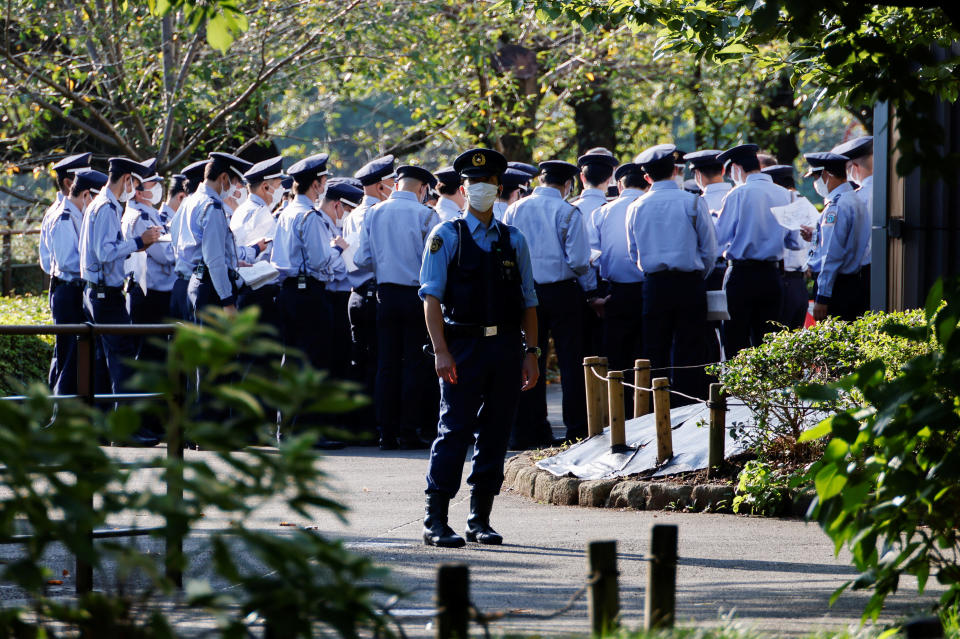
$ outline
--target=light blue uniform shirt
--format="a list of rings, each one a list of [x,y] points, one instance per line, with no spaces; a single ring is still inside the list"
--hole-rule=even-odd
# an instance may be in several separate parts
[[[140,249],[142,244],[139,238],[123,239],[121,228],[121,215],[123,207],[106,184],[87,208],[81,227],[80,244],[80,260],[82,276],[87,282],[112,287],[121,287],[125,278],[124,261],[132,253]]]
[[[226,304],[232,303],[233,297],[232,281],[230,273],[236,271],[238,259],[233,235],[229,228],[219,193],[202,183],[196,192],[185,200],[183,209],[180,214],[180,221],[178,239],[177,271],[188,275],[193,273],[202,262],[205,266],[218,297]]]
[[[723,200],[732,189],[733,185],[727,182],[724,181],[716,183],[708,184],[704,189],[702,196],[706,203],[711,216],[717,216],[722,208]]]
[[[59,214],[52,222],[49,228],[49,255],[50,275],[66,281],[74,281],[81,277],[79,246],[79,239],[83,216],[82,212],[68,199],[64,198],[59,207]]]
[[[358,266],[372,268],[378,284],[393,284],[407,286],[419,286],[421,263],[427,236],[439,222],[436,212],[420,203],[414,193],[403,191],[394,191],[389,198],[366,211],[359,243],[353,260]]]
[[[656,181],[648,191],[628,206],[626,217],[626,233],[630,259],[647,275],[663,271],[700,272],[705,279],[714,267],[717,250],[716,232],[704,200],[698,196],[680,189],[673,180]]]
[[[849,274],[858,272],[861,267],[862,256],[870,241],[871,221],[866,206],[858,194],[845,182],[833,190],[829,195],[829,201],[823,212],[821,219],[821,252],[823,256],[822,268],[817,279],[817,298],[830,298],[837,274]]]
[[[506,211],[509,206],[506,202],[496,201],[493,206],[493,212],[494,218],[498,221],[503,221],[503,217]]]
[[[438,200],[435,209],[438,216],[441,222],[451,221],[460,217],[463,213],[453,200],[442,196]]]
[[[340,292],[349,292],[352,286],[349,280],[346,264],[342,257],[342,250],[338,247],[331,246],[331,241],[336,238],[341,236],[341,229],[336,226],[336,223],[320,209],[319,215],[327,243],[332,249],[332,258],[331,269],[332,279],[328,282],[326,287],[328,290]]]
[[[802,247],[799,231],[790,231],[779,224],[771,211],[772,207],[789,205],[792,198],[789,190],[774,183],[770,175],[759,173],[748,175],[744,184],[734,188],[726,195],[716,226],[717,238],[721,254],[728,260],[778,261],[783,259],[785,248],[798,249]]]
[[[634,283],[643,281],[643,273],[629,254],[626,227],[627,210],[634,201],[643,195],[643,191],[637,188],[626,188],[617,199],[601,207],[594,212],[590,235],[591,249],[601,251],[598,260],[600,275],[605,280],[618,283]]]
[[[459,239],[456,226],[452,222],[439,224],[431,233],[427,246],[431,245],[432,239],[435,235],[443,241],[437,252],[432,252],[428,249],[424,251],[420,275],[420,285],[419,294],[422,300],[429,294],[443,302],[446,285],[449,263],[458,255]],[[529,247],[523,234],[516,227],[506,226],[509,232],[511,247],[515,250],[525,308],[536,307],[538,302],[535,290]],[[493,223],[485,227],[480,220],[469,212],[463,215],[472,238],[483,251],[490,252],[494,243],[500,238],[499,228]]]
[[[360,205],[348,214],[344,220],[343,229],[343,236],[350,244],[359,244],[366,212],[372,207],[380,203],[379,199],[365,194]],[[368,281],[374,278],[373,270],[369,267],[359,267],[355,263],[348,270],[348,278],[353,288],[358,288]]]
[[[145,249],[147,256],[146,274],[148,291],[155,290],[165,292],[171,291],[177,275],[174,270],[175,260],[172,247],[170,242],[156,242]],[[125,238],[130,239],[141,236],[148,228],[155,226],[163,226],[159,212],[151,206],[130,200],[121,221],[121,229]]]
[[[504,215],[504,222],[519,229],[526,238],[530,248],[534,279],[537,284],[546,284],[564,281],[592,274],[589,267],[590,247],[581,211],[564,200],[557,188],[540,186],[535,188],[532,194],[512,204]]]
[[[39,262],[42,269],[46,274],[51,275],[51,245],[50,230],[61,213],[61,206],[66,197],[58,190],[54,202],[46,209],[41,221],[41,230],[38,247],[39,253]]]
[[[304,195],[296,195],[292,201],[284,208],[279,217],[271,261],[280,273],[280,281],[303,274],[325,283],[334,280],[334,268],[339,257],[338,252],[330,247],[328,234],[321,218],[322,214],[314,208],[314,203]]]
[[[169,205],[168,203],[164,202],[159,209],[159,215],[165,229],[169,232],[170,225],[176,213]]]
[[[865,205],[872,227],[873,211],[873,174],[863,179],[859,189],[856,191]],[[861,266],[871,265],[872,257],[872,236],[868,242],[864,254],[861,258]]]
[[[579,198],[572,203],[575,206],[580,210],[584,219],[589,224],[592,219],[595,212],[608,203],[605,192],[597,188],[585,188],[582,192]]]
[[[853,192],[852,185],[846,182],[829,192],[824,201],[824,206],[819,217],[806,266],[817,276],[821,271],[825,254],[825,248],[829,242],[830,236],[834,230],[835,224],[824,225],[824,221],[829,208],[844,193]]]

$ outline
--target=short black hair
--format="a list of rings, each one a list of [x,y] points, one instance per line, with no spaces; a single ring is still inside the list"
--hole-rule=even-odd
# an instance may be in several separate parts
[[[119,182],[125,175],[132,175],[132,173],[128,171],[123,172],[113,171],[108,171],[108,182],[111,184],[115,184]]]
[[[541,180],[544,184],[557,185],[561,186],[573,179],[564,174],[548,171],[541,172]]]
[[[55,180],[58,191],[63,191],[65,187],[64,181],[69,178],[74,177],[75,182],[75,175],[66,171],[61,172],[57,171],[56,174],[56,178]]]
[[[248,190],[252,191],[258,188],[263,184],[264,180],[257,180],[255,181],[247,181]]]
[[[228,173],[228,174],[232,182],[234,178],[239,179],[239,176],[232,172],[231,172],[228,164],[218,159],[214,158],[205,165],[204,170],[204,180],[216,180],[224,173]]]
[[[78,184],[76,180],[75,180],[71,187],[69,191],[69,197],[75,198],[80,196],[84,191],[89,190],[88,188],[82,189],[78,189]]]
[[[739,164],[745,172],[750,172],[760,170],[760,165],[759,161],[756,156],[748,156],[739,161],[733,163]]]
[[[723,171],[723,166],[719,164],[712,164],[693,168],[694,171],[699,171],[704,177],[712,179],[721,175]]]
[[[669,156],[663,160],[650,164],[645,164],[643,168],[653,181],[659,181],[671,178],[675,174],[676,167],[672,156]]]
[[[505,186],[498,197],[498,198],[504,200],[508,200],[512,195],[516,191],[521,187],[517,186],[508,189]]]
[[[187,193],[187,188],[188,180],[184,179],[176,179],[169,182],[168,193],[168,199],[176,196],[182,193]]]
[[[774,174],[770,174],[774,183],[782,187],[790,189],[795,189],[796,187],[795,181],[793,175],[786,175],[782,176]]]
[[[622,181],[625,188],[646,188],[648,185],[643,173],[633,172],[635,173],[629,173],[622,178]]]
[[[438,183],[437,191],[442,195],[447,196],[451,196],[457,193],[459,189],[459,185],[449,185],[442,183]]]
[[[614,168],[608,164],[594,162],[583,166],[582,173],[585,182],[591,186],[596,187],[609,179],[613,174]]]

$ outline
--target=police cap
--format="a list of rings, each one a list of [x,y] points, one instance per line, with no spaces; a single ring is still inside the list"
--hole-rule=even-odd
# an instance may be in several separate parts
[[[229,172],[242,179],[244,172],[248,170],[253,164],[234,155],[222,152],[211,152],[209,158],[213,164],[212,175],[218,175],[225,171]]]
[[[398,178],[412,178],[426,184],[431,188],[435,187],[437,183],[437,179],[426,169],[420,166],[408,165],[398,167],[396,171]]]
[[[587,165],[594,164],[598,164],[611,167],[612,168],[617,166],[618,162],[611,152],[605,148],[601,147],[597,147],[587,151],[584,155],[580,156],[577,161],[577,166],[581,168]]]
[[[683,160],[690,164],[691,169],[719,169],[724,165],[718,158],[722,152],[719,150],[702,150],[688,153],[683,156]]]
[[[203,181],[205,168],[209,160],[205,159],[190,164],[183,169],[182,173],[186,178],[188,182],[187,190],[191,192],[195,191],[198,185]]]
[[[873,136],[861,136],[845,142],[833,148],[831,151],[844,156],[849,160],[854,160],[869,155],[873,154]]]
[[[88,168],[90,163],[91,152],[68,156],[53,165],[52,169],[56,172],[59,177],[63,177],[65,173],[77,172],[81,169]]]
[[[761,169],[761,172],[770,175],[775,178],[794,178],[794,167],[790,165],[774,165]]]
[[[101,189],[108,182],[108,176],[99,171],[87,168],[83,168],[75,171],[74,182],[72,189],[78,193],[90,189]]]
[[[508,163],[508,168],[513,168],[528,174],[531,178],[538,175],[540,171],[536,166],[522,162],[512,161]]]
[[[738,145],[720,153],[716,160],[725,164],[728,160],[732,163],[742,165],[752,159],[756,162],[756,156],[760,146],[748,142],[747,144]]]
[[[288,175],[281,179],[281,186],[284,190],[288,191],[292,188],[294,179]]]
[[[387,155],[373,160],[362,167],[354,173],[354,177],[360,180],[363,186],[368,186],[373,185],[387,178],[394,177],[396,174],[394,168],[395,159],[393,155]]]
[[[649,172],[649,168],[657,168],[661,166],[674,165],[678,156],[676,145],[667,143],[654,146],[646,149],[635,157],[634,163],[639,164],[644,170]]]
[[[502,175],[508,167],[507,159],[497,151],[483,148],[474,148],[461,153],[455,160],[453,166],[457,173],[463,178],[478,178]]]
[[[638,164],[630,162],[632,163],[625,163],[621,165],[615,170],[614,175],[615,179],[618,181],[629,175],[643,175],[645,172],[642,167]]]
[[[127,174],[135,174],[142,177],[143,165],[135,161],[125,157],[113,157],[108,160],[109,173],[117,176],[121,176]]]
[[[813,174],[817,170],[826,170],[831,173],[840,176],[845,175],[845,167],[848,160],[846,156],[831,152],[815,152],[803,154],[812,169],[804,176],[806,177]]]
[[[250,167],[243,175],[244,180],[248,183],[259,183],[268,179],[281,178],[284,176],[282,169],[283,159],[281,155],[276,157],[259,162]]]
[[[460,176],[454,168],[450,166],[446,166],[435,171],[434,174],[438,181],[448,187],[459,187],[462,183]]]
[[[311,183],[319,177],[327,174],[327,162],[330,156],[326,153],[319,153],[300,160],[288,168],[287,173],[299,184],[307,185]]]
[[[364,195],[362,189],[354,186],[342,180],[335,181],[331,180],[328,184],[324,198],[330,200],[335,200],[352,207],[356,207],[360,205]]]
[[[701,195],[702,191],[696,180],[692,179],[688,179],[683,182],[683,189],[688,192],[697,195]]]
[[[508,168],[502,175],[500,179],[502,185],[505,192],[508,192],[520,187],[522,185],[528,183],[531,178],[531,176],[525,171],[513,168]]]
[[[579,173],[579,167],[568,162],[556,160],[552,160],[539,163],[540,174],[549,176],[552,179],[564,182],[571,179]]]

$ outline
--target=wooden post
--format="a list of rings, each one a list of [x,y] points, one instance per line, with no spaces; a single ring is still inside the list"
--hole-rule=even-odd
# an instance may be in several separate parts
[[[583,359],[586,403],[588,436],[593,436],[601,433],[603,429],[604,425],[601,419],[601,401],[597,396],[601,391],[601,380],[596,378],[595,372],[598,372],[595,367],[600,361],[600,357],[587,357]]]
[[[707,473],[709,478],[716,468],[722,465],[725,455],[725,419],[727,407],[722,384],[712,383],[709,388],[710,424],[709,443],[708,466]]]
[[[437,610],[436,627],[436,639],[468,639],[469,604],[469,579],[468,568],[466,564],[441,564],[437,573],[436,606]]]
[[[600,637],[608,635],[616,628],[619,611],[617,556],[615,541],[593,541],[588,544],[588,574],[592,580],[588,586],[588,609],[593,637]]]
[[[667,525],[659,524],[652,527],[651,555],[649,565],[649,577],[646,595],[645,618],[645,630],[650,631],[673,627],[674,623],[678,529],[676,525]]]
[[[651,388],[651,371],[650,360],[642,359],[635,360],[634,385],[641,388]],[[650,413],[650,392],[634,389],[634,413],[633,417],[639,417]]]
[[[608,402],[610,409],[610,440],[611,452],[618,453],[627,451],[625,435],[625,416],[623,375],[622,371],[610,371],[607,375]]]
[[[185,400],[181,391],[173,396],[172,406],[169,406],[169,418],[167,424],[167,458],[170,463],[166,472],[166,491],[171,503],[171,514],[166,518],[165,545],[165,576],[178,588],[183,588],[183,576],[182,571],[184,563],[183,541],[188,529],[187,516],[182,512],[184,485],[184,441],[183,424],[185,409]],[[185,388],[186,380],[180,375],[180,384],[176,387]]]
[[[13,221],[12,213],[8,211],[5,217],[5,227],[8,232],[2,236],[2,261],[3,265],[2,288],[2,292],[3,296],[10,296],[12,289],[12,237],[10,231],[12,231]]]
[[[652,383],[657,436],[657,449],[658,453],[657,460],[658,465],[664,463],[673,456],[672,439],[672,427],[670,415],[670,397],[668,388],[669,384],[668,378],[655,378]]]
[[[609,423],[609,416],[608,393],[604,387],[604,381],[597,380],[601,392],[597,393],[600,403],[601,424],[605,425]],[[596,372],[603,378],[607,377],[609,363],[607,357],[599,357],[599,362],[596,368]]]

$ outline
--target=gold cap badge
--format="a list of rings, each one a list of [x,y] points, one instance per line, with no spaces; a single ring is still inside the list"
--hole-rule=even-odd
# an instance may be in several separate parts
[[[472,156],[471,161],[473,166],[479,167],[480,166],[484,166],[486,162],[485,156],[481,153],[477,153]]]

